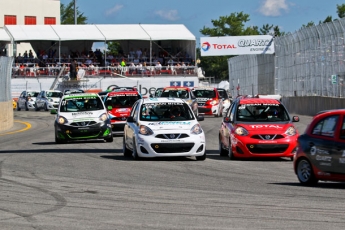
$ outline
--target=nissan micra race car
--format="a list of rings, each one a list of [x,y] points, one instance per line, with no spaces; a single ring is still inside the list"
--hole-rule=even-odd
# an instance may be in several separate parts
[[[226,115],[223,119],[219,132],[219,152],[222,157],[228,155],[230,159],[242,158],[267,157],[272,158],[287,157],[292,159],[297,150],[297,144],[298,132],[293,123],[299,121],[299,117],[295,116],[291,117],[285,107],[279,100],[273,99],[267,99],[243,97],[238,97],[231,105]]]
[[[210,87],[197,87],[199,88],[194,88],[193,92],[195,96],[198,103],[198,112],[202,114],[209,115],[213,115],[216,117],[222,116],[223,110],[223,103],[218,92],[216,88]]]
[[[123,134],[124,127],[128,116],[129,116],[133,105],[137,100],[141,98],[141,96],[138,91],[129,89],[125,89],[118,91],[110,92],[106,95],[104,100],[105,104],[108,109],[108,115],[111,121],[112,133],[115,134]],[[108,108],[110,105],[111,109]]]
[[[82,94],[77,94],[65,95],[61,100],[58,110],[51,110],[51,113],[56,115],[54,126],[55,128],[55,143],[63,143],[68,141],[72,141],[90,139],[103,139],[108,142],[113,142],[113,136],[112,136],[110,120],[108,116],[107,111],[100,97],[96,94],[80,93]]]
[[[123,150],[124,156],[131,156],[135,159],[142,157],[173,157],[177,156],[194,157],[198,160],[205,160],[206,156],[206,147],[205,134],[198,121],[205,119],[202,115],[196,117],[187,103],[183,100],[179,98],[148,98],[138,100],[133,106],[131,113],[127,120],[124,130],[123,145]]]

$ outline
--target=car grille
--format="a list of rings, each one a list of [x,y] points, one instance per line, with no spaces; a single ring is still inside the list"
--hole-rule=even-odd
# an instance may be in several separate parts
[[[151,144],[152,149],[157,153],[179,153],[188,152],[194,147],[194,143],[155,143]]]
[[[96,124],[96,122],[94,121],[82,121],[80,122],[74,122],[70,124],[71,126],[80,127],[90,126]]]
[[[98,130],[94,130],[92,131],[88,131],[87,133],[83,132],[73,132],[68,134],[68,135],[71,139],[80,138],[95,138],[99,136],[101,132]]]
[[[160,134],[155,136],[156,138],[163,139],[180,139],[189,137],[189,135],[185,134],[181,133],[183,134]]]
[[[127,119],[127,117],[114,117],[110,119],[113,121],[126,121]]]
[[[254,154],[263,154],[280,153],[284,153],[287,149],[290,146],[287,144],[248,144],[246,145],[250,152]]]
[[[204,106],[206,104],[204,103],[198,103],[198,106]]]
[[[259,135],[254,135],[250,138],[262,140],[272,140],[283,139],[284,137],[285,136],[278,134],[280,135],[274,134],[263,134]]]

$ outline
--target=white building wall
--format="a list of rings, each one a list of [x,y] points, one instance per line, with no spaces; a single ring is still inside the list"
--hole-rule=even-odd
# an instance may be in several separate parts
[[[60,26],[60,0],[0,0],[0,28],[4,26],[4,15],[17,15],[17,25],[25,25],[25,16],[36,16],[36,25],[44,25],[44,17],[56,17],[56,24]]]

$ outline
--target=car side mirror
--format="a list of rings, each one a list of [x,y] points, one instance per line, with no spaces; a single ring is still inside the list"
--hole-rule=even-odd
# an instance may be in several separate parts
[[[135,122],[133,118],[134,117],[129,116],[127,119],[127,122]]]
[[[299,122],[299,117],[297,116],[293,116],[292,121],[295,122]]]
[[[112,110],[113,107],[112,106],[108,106],[107,109],[108,110]]]
[[[57,114],[57,111],[55,109],[51,109],[50,112],[50,114]]]
[[[197,117],[197,121],[203,121],[204,120],[204,116],[202,115],[198,115]]]
[[[231,121],[229,117],[223,117],[223,122],[226,123],[231,123]]]

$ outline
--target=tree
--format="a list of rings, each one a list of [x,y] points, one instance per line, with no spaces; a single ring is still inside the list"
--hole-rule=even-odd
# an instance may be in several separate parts
[[[122,48],[119,42],[108,42],[107,45],[107,53],[110,53],[115,56],[116,55],[117,55],[122,52]]]
[[[338,5],[337,3],[337,13],[339,18],[341,18],[345,17],[345,4]]]
[[[308,22],[305,26],[305,24],[302,25],[302,28],[308,27],[315,26],[315,23],[312,21]]]
[[[61,24],[75,24],[74,13],[74,0],[70,0],[72,1],[66,6],[65,5],[61,3],[60,6],[60,10]],[[84,16],[84,13],[80,13],[77,6],[77,24],[87,24],[87,17]]]

